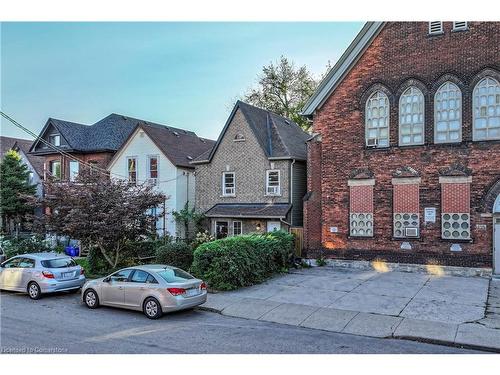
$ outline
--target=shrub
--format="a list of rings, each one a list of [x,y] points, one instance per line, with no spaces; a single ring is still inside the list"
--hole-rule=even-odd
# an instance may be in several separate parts
[[[28,253],[47,252],[52,250],[49,244],[49,241],[45,240],[42,236],[33,236],[26,238],[8,238],[4,237],[0,238],[0,242],[3,249],[7,258],[12,257],[16,255]]]
[[[180,268],[184,270],[189,270],[192,264],[193,260],[193,250],[191,246],[184,242],[171,242],[159,247],[156,251],[156,260],[158,263],[171,265]]]
[[[214,241],[215,239],[215,237],[210,234],[206,229],[204,232],[198,232],[195,237],[194,241],[192,243],[192,248],[195,249],[200,245],[204,243]]]
[[[202,244],[194,251],[194,259],[191,271],[196,275],[206,281],[213,288],[221,290],[229,290],[252,285],[262,282],[273,274],[284,270],[293,252],[293,236],[286,233],[277,232],[263,235],[246,235],[226,238]]]

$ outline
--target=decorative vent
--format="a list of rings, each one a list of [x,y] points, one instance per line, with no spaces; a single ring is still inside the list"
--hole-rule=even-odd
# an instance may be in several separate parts
[[[453,22],[453,31],[464,30],[465,30],[468,28],[468,24],[467,21],[459,21],[457,22]]]
[[[443,22],[441,21],[431,21],[433,22],[429,22],[429,34],[439,34],[443,33]]]
[[[411,237],[418,237],[419,226],[419,222],[420,222],[418,213],[394,213],[394,237],[398,238]],[[408,229],[416,229],[416,235],[414,235],[412,231],[408,232]]]
[[[445,239],[459,239],[466,240],[470,239],[470,215],[467,213],[443,213],[442,216],[442,237]]]
[[[350,235],[358,237],[373,237],[373,215],[370,213],[350,213]]]

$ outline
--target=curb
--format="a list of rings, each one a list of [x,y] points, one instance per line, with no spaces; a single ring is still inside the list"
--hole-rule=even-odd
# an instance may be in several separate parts
[[[280,324],[288,326],[292,326],[305,329],[310,329],[319,331],[335,333],[340,334],[346,334],[358,336],[374,338],[381,339],[386,339],[405,340],[444,346],[466,349],[476,350],[494,353],[500,353],[500,348],[497,348],[485,346],[470,344],[457,343],[450,341],[431,339],[422,337],[397,335],[399,336],[388,336],[383,338],[374,336],[366,335],[360,335],[342,332],[334,331],[330,331],[321,329],[305,327],[298,325],[289,324],[283,323],[274,323],[276,324]],[[222,311],[223,310],[209,307],[199,306],[195,309],[202,311],[205,311],[215,313],[222,315]],[[253,320],[257,319],[238,318],[240,319]]]

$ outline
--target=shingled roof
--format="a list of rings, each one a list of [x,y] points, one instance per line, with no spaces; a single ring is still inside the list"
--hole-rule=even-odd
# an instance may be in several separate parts
[[[216,204],[205,213],[205,216],[210,217],[220,217],[243,218],[285,218],[292,206],[287,203],[271,203],[249,204],[243,204]]]
[[[0,149],[1,157],[10,150],[18,148],[23,151],[32,166],[35,170],[38,175],[41,176],[43,175],[43,158],[41,157],[29,154],[29,151],[33,143],[33,141],[25,139],[17,138],[10,137],[0,136]]]
[[[178,167],[193,168],[190,162],[203,153],[211,150],[215,144],[215,141],[199,137],[194,132],[157,124],[143,122],[138,125],[144,131],[171,162]]]
[[[211,152],[200,155],[193,163],[198,164],[210,162],[235,114],[239,108],[242,112],[258,142],[268,158],[307,160],[307,151],[306,142],[311,136],[302,130],[299,125],[288,119],[273,112],[259,108],[241,101],[237,101],[219,137],[217,142]]]

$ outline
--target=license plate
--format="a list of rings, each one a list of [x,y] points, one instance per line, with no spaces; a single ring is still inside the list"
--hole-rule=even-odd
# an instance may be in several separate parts
[[[64,279],[68,279],[73,277],[74,273],[75,272],[64,272],[66,273],[62,273],[62,278]]]
[[[186,290],[186,296],[194,296],[199,294],[199,293],[198,289],[192,288],[194,289],[190,289]]]

